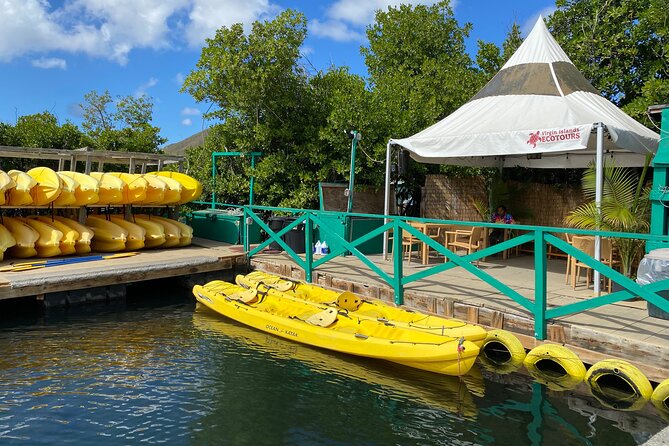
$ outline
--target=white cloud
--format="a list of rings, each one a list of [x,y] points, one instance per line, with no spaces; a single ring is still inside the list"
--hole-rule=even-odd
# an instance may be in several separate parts
[[[438,0],[337,0],[327,9],[324,21],[314,20],[310,22],[310,30],[314,35],[339,41],[347,41],[364,40],[364,27],[374,22],[376,10],[386,10],[390,7],[397,7],[402,4],[419,5],[419,4],[430,5],[434,4]],[[454,9],[457,2],[452,0],[451,5]]]
[[[552,13],[556,11],[556,7],[553,5],[545,7],[544,8],[532,15],[522,24],[521,28],[521,32],[524,37],[532,30],[538,19],[540,15],[546,20]]]
[[[203,46],[205,37],[211,37],[220,26],[241,22],[247,26],[255,20],[266,17],[276,12],[279,8],[268,0],[68,0],[64,2],[54,2],[47,0],[0,0],[0,61],[8,61],[25,54],[46,53],[53,51],[84,54],[112,60],[123,65],[127,63],[131,50],[139,48],[159,49],[181,44],[184,40],[192,47]]]
[[[147,82],[139,86],[135,91],[135,96],[138,97],[143,96],[147,94],[147,90],[153,87],[158,84],[158,79],[151,77]]]
[[[193,124],[192,119],[188,118],[184,118],[181,122],[182,125],[187,126],[191,126]]]
[[[205,44],[205,39],[214,37],[215,31],[222,26],[229,26],[236,23],[242,23],[248,26],[254,21],[272,15],[280,9],[268,0],[193,0],[193,5],[188,16],[190,20],[185,29],[187,42],[192,47],[199,47]]]
[[[319,37],[328,38],[338,41],[344,42],[353,41],[364,41],[364,35],[360,32],[352,30],[349,25],[341,21],[329,20],[324,22],[314,19],[309,24],[309,31],[314,35]]]
[[[47,69],[58,68],[64,70],[67,68],[67,63],[64,59],[52,57],[52,58],[40,57],[42,58],[32,60],[31,65],[38,68]]]
[[[180,72],[178,72],[175,76],[174,81],[180,86],[182,85],[185,79],[185,76]]]
[[[187,116],[196,116],[201,114],[201,112],[199,109],[192,107],[186,107],[181,110],[181,114]]]

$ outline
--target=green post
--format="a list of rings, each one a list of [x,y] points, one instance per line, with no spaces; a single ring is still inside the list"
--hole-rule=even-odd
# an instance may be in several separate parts
[[[212,190],[211,209],[215,209],[216,195],[216,178],[217,174],[216,163],[216,153],[218,152],[213,152],[212,155]]]
[[[250,187],[249,194],[250,192],[249,199],[249,205],[253,205],[254,191],[254,176],[252,171],[250,178]],[[256,153],[252,153],[251,156],[251,168],[252,170],[256,167],[255,166]]]
[[[361,134],[356,131],[351,131],[352,139],[351,156],[350,173],[348,193],[348,198],[347,211],[348,213],[352,212],[353,200],[353,193],[355,174],[355,162],[357,143],[361,138]]]
[[[393,258],[394,274],[393,279],[395,305],[403,305],[404,301],[403,296],[403,287],[402,283],[403,269],[402,271],[403,263],[402,240],[402,228],[400,227],[398,218],[393,220]]]
[[[305,280],[308,284],[312,282],[313,259],[312,242],[313,221],[312,221],[310,213],[306,213],[305,226],[305,258],[306,262],[305,273]]]
[[[535,329],[535,338],[541,340],[546,339],[546,321],[545,316],[546,312],[547,280],[546,257],[546,242],[544,236],[544,231],[536,230],[535,235],[534,260],[535,278],[535,300],[534,307]]]
[[[248,212],[252,212],[252,210],[247,210],[247,206],[243,206],[243,220],[242,224],[244,225],[243,238],[243,244],[245,252],[248,253],[250,250],[250,246],[248,234],[249,234],[249,227],[248,229],[250,216],[249,217]]]
[[[652,163],[653,169],[653,184],[651,192],[651,205],[650,234],[667,236],[668,232],[669,217],[666,206],[669,201],[669,189],[667,189],[669,182],[669,108],[665,108],[661,114],[661,121],[660,140],[657,152]],[[646,252],[662,247],[667,247],[667,243],[653,241],[646,243]]]

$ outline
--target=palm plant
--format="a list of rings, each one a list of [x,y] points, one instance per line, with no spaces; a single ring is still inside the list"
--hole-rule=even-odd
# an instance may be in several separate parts
[[[649,199],[650,187],[646,187],[645,180],[650,160],[648,156],[640,177],[633,170],[617,166],[612,163],[605,163],[603,171],[603,185],[601,207],[601,212],[598,211],[595,201],[596,181],[596,173],[594,165],[590,165],[583,175],[582,183],[584,197],[590,201],[579,206],[565,218],[565,222],[570,226],[582,229],[599,229],[612,232],[647,233],[649,228],[650,203]],[[623,275],[630,277],[632,267],[641,254],[644,244],[643,240],[624,238],[617,238],[612,240],[619,253]]]

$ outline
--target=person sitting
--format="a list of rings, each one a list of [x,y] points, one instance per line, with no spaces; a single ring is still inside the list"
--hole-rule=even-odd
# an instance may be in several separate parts
[[[494,223],[513,224],[514,222],[513,218],[511,214],[507,212],[507,208],[503,205],[499,205],[496,211],[491,216],[490,222]],[[489,246],[497,244],[504,240],[504,229],[494,228],[491,232],[489,236]]]

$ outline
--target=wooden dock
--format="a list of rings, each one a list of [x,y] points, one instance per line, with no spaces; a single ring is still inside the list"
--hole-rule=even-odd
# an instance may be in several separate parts
[[[646,301],[626,301],[549,321],[547,341],[566,345],[580,356],[583,361],[591,364],[605,358],[618,358],[627,360],[638,366],[650,379],[657,381],[669,378],[669,320],[648,317]],[[460,319],[490,328],[501,328],[515,333],[528,349],[542,343],[534,338],[534,324],[532,315],[509,298],[460,268],[455,268],[407,285],[405,289],[405,305],[422,311]],[[393,290],[354,256],[338,257],[318,268],[313,274],[313,282],[326,287],[354,292],[360,295],[393,302]],[[530,300],[534,300],[534,272],[532,256],[520,256],[507,259],[491,259],[480,263],[480,267]],[[566,260],[549,260],[547,279],[549,308],[575,302],[593,297],[593,290],[586,288],[583,278],[576,290],[565,283]],[[260,254],[251,259],[251,267],[287,277],[304,280],[304,273],[286,254]],[[368,258],[392,276],[392,262],[384,261],[380,255]],[[405,275],[427,268],[418,262],[405,263]],[[443,258],[432,258],[432,262],[443,262]]]
[[[111,293],[115,293],[115,286],[126,285],[136,282],[163,279],[173,277],[187,277],[209,273],[213,274],[227,272],[232,278],[232,273],[246,269],[246,257],[241,247],[204,239],[194,238],[191,246],[180,248],[141,251],[136,256],[79,263],[18,272],[0,272],[0,300],[31,296],[35,296],[39,299],[48,299],[52,294],[58,303],[68,297],[62,293],[108,288]],[[10,260],[0,263],[1,266],[9,265],[11,261],[21,262],[25,260]],[[83,298],[73,296],[72,300],[79,300]],[[99,292],[97,297],[101,299]]]

